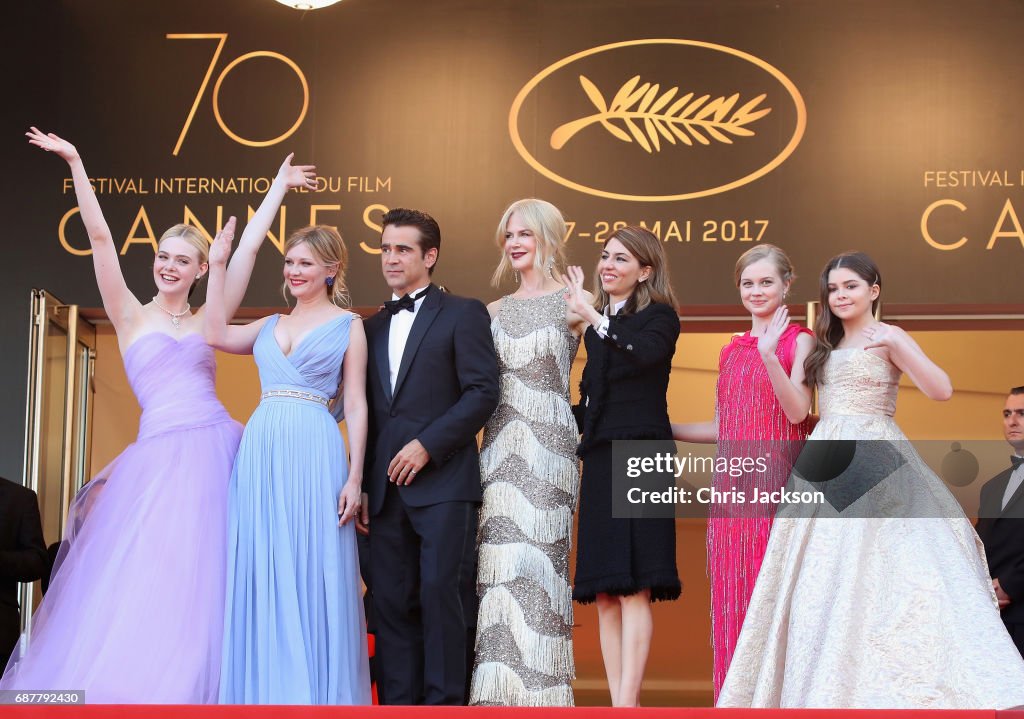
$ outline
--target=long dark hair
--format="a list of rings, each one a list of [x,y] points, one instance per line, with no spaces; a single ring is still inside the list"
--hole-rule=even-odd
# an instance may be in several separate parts
[[[820,290],[820,311],[815,324],[816,345],[805,361],[805,383],[812,388],[821,382],[825,364],[832,350],[837,346],[844,336],[843,324],[831,311],[829,303],[829,276],[831,271],[841,268],[850,270],[866,281],[869,286],[874,285],[882,286],[881,274],[875,262],[863,252],[847,252],[836,256],[829,260],[822,271],[819,284]],[[877,310],[879,297],[872,302],[872,313]]]
[[[622,310],[622,314],[631,314],[641,311],[653,302],[668,304],[674,311],[678,312],[678,302],[671,287],[667,260],[662,241],[648,229],[637,226],[628,226],[619,229],[604,243],[605,247],[612,239],[617,239],[633,257],[637,259],[641,267],[650,267],[651,271],[647,280],[637,284]],[[599,270],[595,267],[594,280],[594,300],[593,305],[599,312],[610,303],[610,298],[602,287]]]

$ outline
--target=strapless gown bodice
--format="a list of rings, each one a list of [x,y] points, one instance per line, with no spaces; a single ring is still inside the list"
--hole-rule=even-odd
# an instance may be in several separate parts
[[[124,364],[129,382],[143,411],[140,419],[139,440],[164,433],[184,429],[193,429],[231,420],[228,413],[216,396],[215,383],[216,368],[214,351],[198,333],[189,334],[179,339],[160,332],[151,332],[136,339],[124,354]]]
[[[835,415],[876,415],[893,416],[895,412],[900,372],[896,367],[877,354],[857,348],[833,350],[825,366],[824,379],[819,391],[820,412],[823,419]]]
[[[832,350],[825,366],[823,380],[818,388],[820,420],[811,435],[811,439],[847,440],[904,440],[905,436],[892,418],[895,413],[900,373],[899,369],[877,354],[858,348]]]

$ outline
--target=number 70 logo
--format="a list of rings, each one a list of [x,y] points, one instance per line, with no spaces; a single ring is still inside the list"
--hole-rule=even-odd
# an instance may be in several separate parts
[[[276,144],[290,137],[302,123],[307,113],[309,102],[309,89],[307,81],[302,71],[296,63],[284,55],[272,51],[262,50],[247,53],[239,56],[226,65],[220,72],[215,81],[212,96],[213,112],[218,125],[227,136],[241,144],[253,147],[264,147]],[[223,81],[234,68],[246,61],[260,57],[272,58],[281,61],[294,71],[301,85],[303,96],[302,108],[293,125],[279,136],[268,140],[253,140],[242,137],[229,128],[221,115],[219,105],[219,94]],[[219,40],[210,63],[172,153],[173,157],[178,155],[212,75],[228,36],[228,33],[206,33],[202,34],[166,34],[167,39],[176,40]]]

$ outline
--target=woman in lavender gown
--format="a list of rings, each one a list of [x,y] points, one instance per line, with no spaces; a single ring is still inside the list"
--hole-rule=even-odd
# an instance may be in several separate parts
[[[118,337],[128,378],[143,410],[138,438],[80,492],[70,511],[65,541],[46,597],[33,617],[31,633],[22,637],[0,682],[0,689],[82,689],[89,703],[215,703],[219,686],[224,600],[228,479],[242,430],[216,398],[214,353],[203,338],[203,310],[190,313],[189,292],[207,271],[207,240],[194,228],[176,224],[161,237],[152,271],[158,294],[142,305],[128,289],[119,267],[117,251],[78,153],[66,140],[31,128],[29,142],[64,159],[70,167],[80,211],[90,239],[93,261],[103,304]],[[288,188],[313,184],[312,167],[292,167],[288,156],[261,207],[245,230],[224,294],[229,314],[239,306],[259,246]],[[221,232],[233,233],[233,217]]]

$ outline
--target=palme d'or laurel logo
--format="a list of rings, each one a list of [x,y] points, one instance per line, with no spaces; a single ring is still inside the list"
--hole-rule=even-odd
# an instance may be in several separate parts
[[[552,64],[533,77],[520,91],[514,101],[509,116],[510,136],[520,156],[538,172],[559,184],[592,195],[614,199],[641,201],[669,201],[691,199],[721,193],[749,183],[774,170],[793,152],[802,138],[806,125],[806,108],[798,89],[781,71],[759,58],[734,48],[698,41],[675,39],[648,39],[607,44],[577,53]],[[682,45],[728,54],[752,64],[772,77],[786,90],[794,105],[796,122],[787,144],[764,165],[734,180],[703,189],[663,194],[632,194],[602,189],[570,179],[544,165],[526,148],[519,131],[519,114],[526,99],[540,83],[560,69],[590,56],[618,49],[647,45]],[[677,85],[662,92],[660,84],[642,80],[639,75],[633,76],[616,90],[610,101],[590,78],[580,73],[579,84],[596,112],[561,124],[550,134],[549,145],[555,151],[561,150],[583,130],[596,125],[617,141],[634,144],[647,155],[658,155],[668,145],[692,148],[717,144],[732,145],[757,134],[756,122],[773,111],[765,103],[767,92],[743,100],[739,92],[713,98],[711,94],[681,93]]]
[[[647,82],[637,87],[641,76],[634,76],[621,87],[609,105],[595,84],[582,74],[579,82],[598,112],[594,114],[562,125],[551,134],[550,145],[556,150],[560,149],[578,132],[589,125],[599,123],[613,136],[627,143],[634,141],[648,153],[661,151],[661,135],[673,145],[679,141],[691,147],[695,141],[704,145],[710,145],[708,137],[730,145],[733,141],[728,135],[751,136],[756,134],[745,126],[771,112],[771,108],[755,109],[767,96],[762,94],[749,101],[726,118],[739,99],[738,93],[727,98],[723,96],[709,102],[710,94],[694,99],[694,92],[687,93],[669,105],[679,91],[675,86],[659,96],[660,85]],[[629,130],[629,134],[611,121],[618,120]],[[644,130],[639,129],[638,120],[643,122]]]

